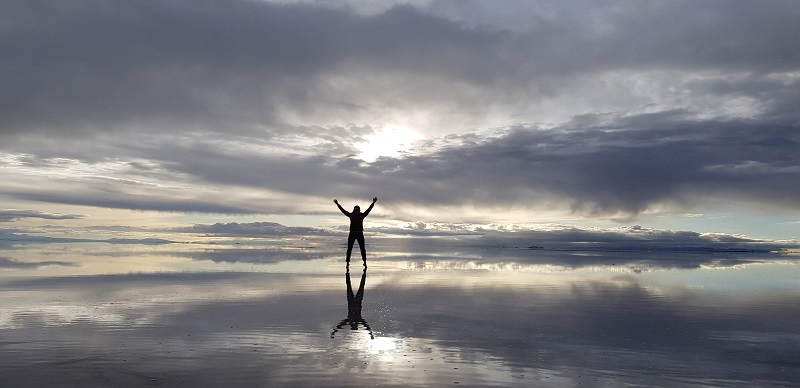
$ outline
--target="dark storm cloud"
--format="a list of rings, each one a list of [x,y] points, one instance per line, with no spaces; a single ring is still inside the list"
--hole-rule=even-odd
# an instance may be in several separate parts
[[[8,222],[15,221],[22,218],[37,218],[55,220],[82,219],[86,217],[85,215],[73,214],[63,214],[51,213],[33,210],[4,209],[0,209],[0,222]]]

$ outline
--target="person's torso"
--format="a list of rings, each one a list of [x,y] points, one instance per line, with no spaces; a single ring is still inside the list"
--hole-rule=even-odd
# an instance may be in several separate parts
[[[350,226],[350,232],[363,232],[363,221],[365,217],[364,213],[351,213],[349,217],[351,221]]]

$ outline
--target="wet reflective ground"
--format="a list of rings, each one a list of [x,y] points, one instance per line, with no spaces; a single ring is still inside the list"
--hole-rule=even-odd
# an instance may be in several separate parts
[[[368,270],[355,261],[347,274],[338,246],[272,248],[235,245],[214,246],[83,244],[32,244],[0,250],[0,378],[5,386],[102,386],[492,386],[794,386],[800,379],[800,270],[799,256],[749,252],[569,252],[492,248],[420,250],[374,246]]]

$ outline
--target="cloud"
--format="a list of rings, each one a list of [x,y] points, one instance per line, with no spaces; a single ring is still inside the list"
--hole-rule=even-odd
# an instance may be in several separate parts
[[[0,229],[0,248],[14,247],[14,245],[25,244],[69,243],[78,243],[97,242],[113,244],[134,244],[155,245],[170,244],[175,242],[173,241],[157,238],[148,237],[144,238],[120,238],[98,239],[60,237],[52,237],[41,235],[31,235],[22,233],[18,230],[10,229]]]
[[[401,227],[368,227],[369,240],[381,246],[397,244],[413,250],[415,246],[422,249],[445,250],[457,247],[525,248],[544,249],[558,251],[600,251],[617,252],[621,251],[686,252],[759,252],[764,253],[795,245],[791,242],[748,238],[743,236],[718,233],[701,233],[689,231],[660,230],[636,225],[613,228],[583,228],[572,226],[533,226],[496,224],[488,225],[414,222]],[[328,237],[338,238],[343,235],[343,231],[305,227],[290,227],[274,222],[232,223],[203,224],[169,229],[165,232],[201,234],[205,237],[228,237],[287,238],[303,240],[323,236],[322,242],[332,241]]]
[[[366,192],[380,196],[383,209],[402,219],[418,218],[404,209],[470,206],[512,209],[560,208],[576,214],[630,219],[652,209],[686,210],[720,201],[799,210],[800,161],[795,151],[800,145],[795,124],[782,120],[696,119],[679,111],[629,116],[613,115],[592,115],[579,117],[558,127],[546,129],[533,126],[512,126],[499,135],[474,135],[469,142],[453,141],[441,147],[398,158],[381,158],[372,163],[337,157],[261,154],[201,144],[192,147],[165,145],[140,151],[159,167],[144,173],[126,164],[104,171],[93,163],[78,163],[80,182],[66,176],[57,186],[51,177],[23,189],[5,188],[6,195],[39,201],[149,210],[236,213],[310,213],[335,210],[321,205],[321,199],[336,196],[360,197]],[[34,171],[20,164],[20,171]]]
[[[402,227],[389,227],[369,228],[369,232],[395,236],[422,237],[459,237],[458,241],[478,241],[485,246],[517,246],[526,247],[536,242],[536,246],[545,245],[548,249],[565,250],[638,250],[681,250],[704,249],[713,250],[716,246],[721,250],[771,250],[780,245],[790,243],[748,238],[743,236],[717,233],[701,233],[689,231],[661,230],[634,225],[612,228],[581,228],[573,226],[557,225],[544,227],[517,225],[431,224],[421,227],[422,221]]]
[[[109,352],[102,360],[118,363],[121,373],[111,376],[114,381],[129,381],[127,374],[155,375],[165,383],[226,383],[244,375],[280,385],[363,385],[380,384],[385,378],[384,367],[392,367],[392,376],[421,385],[452,385],[452,381],[509,382],[559,380],[553,385],[592,385],[600,381],[614,385],[682,385],[688,381],[700,385],[722,380],[746,384],[792,385],[797,372],[784,366],[796,363],[797,291],[792,287],[764,290],[733,286],[717,274],[717,290],[688,284],[623,276],[558,279],[555,283],[537,284],[502,273],[464,276],[452,271],[444,281],[441,274],[395,271],[367,276],[362,313],[379,338],[395,339],[397,347],[374,355],[366,352],[357,332],[342,332],[332,341],[327,334],[347,313],[344,276],[276,274],[185,273],[107,275],[13,280],[2,284],[4,292],[36,291],[25,301],[7,306],[6,340],[22,342],[45,338],[70,338],[72,346],[56,348],[47,360],[78,360],[93,349],[126,349],[124,354]],[[29,362],[8,372],[7,381],[50,383],[64,377],[60,365],[35,374]],[[42,356],[36,349],[27,348],[1,354],[8,365],[27,357]],[[72,381],[97,381],[85,367],[71,377]],[[201,353],[190,366],[170,362]],[[158,361],[137,364],[123,361],[143,358]],[[61,301],[66,294],[71,302],[66,309]],[[128,330],[124,337],[113,330],[122,327]],[[168,350],[153,355],[156,344]],[[409,365],[399,369],[396,358]],[[609,375],[607,370],[628,371]]]
[[[409,7],[400,7],[372,16],[360,16],[339,8],[243,1],[222,4],[177,1],[135,4],[115,1],[99,5],[82,1],[67,5],[46,1],[34,5],[19,3],[5,8],[13,23],[8,24],[5,44],[0,49],[17,55],[3,57],[2,70],[17,73],[17,77],[2,77],[4,88],[0,125],[4,133],[43,128],[57,128],[62,133],[107,128],[118,129],[158,127],[221,129],[227,132],[252,131],[254,126],[281,124],[282,108],[301,113],[319,104],[346,111],[359,108],[352,101],[318,99],[313,92],[328,85],[327,75],[352,62],[405,71],[445,71],[445,57],[438,55],[420,62],[421,55],[443,47],[476,58],[489,47],[487,34],[465,31],[456,23],[425,15]],[[469,74],[479,68],[464,61],[456,67]]]
[[[331,235],[332,233],[323,229],[307,227],[291,227],[273,222],[264,222],[242,223],[232,222],[230,223],[216,223],[212,225],[197,224],[190,227],[184,227],[172,229],[171,231],[185,233],[192,233],[203,234],[211,236],[231,236],[254,237],[302,237],[323,235],[324,236]]]
[[[179,257],[188,257],[194,260],[202,261],[209,260],[215,262],[241,263],[258,264],[273,264],[282,262],[293,261],[297,262],[323,259],[335,256],[342,256],[341,252],[333,252],[329,250],[307,249],[297,249],[293,247],[289,249],[260,248],[262,249],[216,249],[206,250],[199,252],[177,252],[172,255]]]
[[[49,266],[79,266],[79,264],[71,262],[57,261],[24,262],[3,257],[0,257],[0,269],[35,269],[40,267]]]
[[[672,117],[653,117],[649,115],[616,118],[598,117],[607,122],[582,123],[577,127],[568,124],[551,130],[523,127],[513,128],[502,136],[484,139],[481,143],[449,147],[435,153],[401,159],[383,159],[361,170],[386,179],[384,190],[404,194],[409,202],[420,201],[431,203],[472,202],[490,205],[560,202],[578,213],[595,214],[620,213],[634,215],[658,205],[691,205],[716,198],[745,201],[794,209],[800,208],[800,158],[795,151],[800,145],[794,123],[777,121],[754,123],[748,120],[686,120],[676,113]]]
[[[0,222],[8,222],[15,221],[22,218],[36,218],[56,220],[64,220],[85,218],[85,215],[75,214],[65,214],[51,213],[33,210],[4,209],[0,209]]]
[[[8,21],[2,43],[0,130],[4,135],[45,131],[62,139],[76,133],[91,137],[95,131],[190,132],[208,130],[265,136],[300,123],[331,125],[400,117],[413,109],[430,115],[440,111],[452,122],[469,123],[486,116],[531,117],[530,110],[570,100],[578,106],[603,99],[621,110],[651,102],[689,106],[712,95],[697,88],[685,93],[693,83],[716,82],[731,93],[759,98],[730,75],[740,73],[756,82],[773,78],[768,100],[794,101],[796,87],[779,77],[797,70],[799,61],[792,38],[800,8],[794,1],[773,1],[766,7],[743,1],[675,2],[667,6],[626,1],[604,1],[590,6],[569,2],[552,2],[545,5],[508,2],[499,8],[478,2],[434,2],[430,4],[401,5],[372,13],[359,12],[360,2],[345,6],[237,1],[225,3],[176,1],[146,3],[77,1],[66,4],[57,1],[11,2],[2,10]],[[685,99],[684,103],[668,103],[670,94]],[[437,117],[431,123],[446,123]]]
[[[510,225],[439,224],[418,222],[402,227],[367,228],[367,252],[370,257],[384,263],[407,264],[413,267],[463,269],[535,268],[545,265],[569,268],[611,266],[636,272],[654,268],[697,268],[705,266],[726,267],[742,264],[789,260],[783,253],[798,246],[797,242],[764,240],[726,234],[663,230],[642,227],[637,225],[606,229],[590,229],[566,226],[534,227]],[[214,248],[201,251],[170,251],[170,255],[202,260],[267,264],[293,260],[301,261],[337,258],[344,254],[346,240],[342,232],[300,227],[287,227],[273,222],[234,223],[206,225],[200,224],[191,227],[171,229],[166,232],[197,233],[206,238],[223,237],[243,237],[249,239],[229,241],[214,240]],[[275,246],[274,238],[283,240]]]
[[[590,6],[568,2],[509,2],[498,8],[479,2],[432,1],[367,10],[359,1],[327,6],[311,3],[228,2],[175,2],[11,2],[2,9],[6,19],[0,54],[0,158],[12,176],[0,185],[0,194],[22,200],[139,210],[241,214],[318,214],[336,211],[320,204],[332,197],[382,197],[379,214],[409,221],[467,222],[464,209],[478,209],[486,222],[495,211],[524,214],[550,208],[579,215],[629,220],[644,212],[683,211],[720,202],[756,208],[800,209],[797,147],[798,55],[792,39],[800,9],[795,1],[775,1],[764,7],[744,1],[675,2],[669,5],[607,0]],[[368,146],[366,138],[389,125],[402,125],[427,136],[408,155],[368,162],[359,159],[359,147]]]

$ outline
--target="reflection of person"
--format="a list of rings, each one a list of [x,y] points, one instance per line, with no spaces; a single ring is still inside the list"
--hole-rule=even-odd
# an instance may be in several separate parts
[[[374,197],[372,203],[364,213],[360,213],[360,206],[355,206],[352,213],[346,211],[334,198],[334,202],[342,213],[346,215],[350,220],[350,230],[348,238],[348,246],[346,256],[347,267],[349,265],[352,249],[355,241],[358,241],[365,269],[367,267],[366,260],[365,242],[363,232],[363,220],[370,212],[377,201],[377,197]]]
[[[363,271],[358,291],[354,294],[352,288],[349,269],[347,270],[346,275],[348,310],[348,314],[347,318],[342,320],[331,333],[331,338],[334,338],[335,333],[339,331],[344,325],[349,324],[351,330],[358,330],[359,323],[361,325],[369,332],[370,338],[374,339],[373,333],[368,323],[363,318],[361,314],[362,308],[362,304],[364,293],[364,289],[367,269],[365,268]]]

